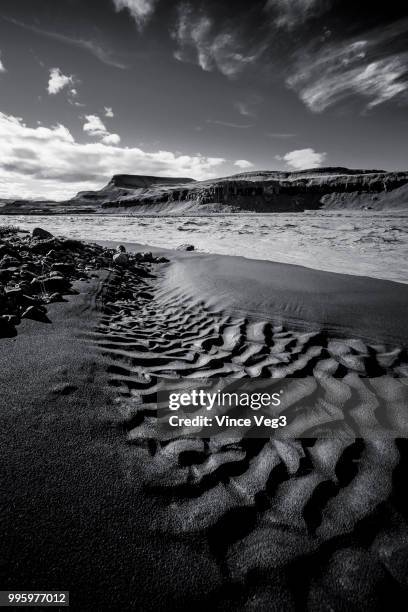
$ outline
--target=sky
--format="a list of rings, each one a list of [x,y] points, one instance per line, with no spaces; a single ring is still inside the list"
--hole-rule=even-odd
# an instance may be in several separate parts
[[[83,190],[102,188],[114,173],[147,174],[204,179],[255,170],[295,170],[328,166],[406,170],[408,155],[408,9],[403,1],[293,0],[73,0],[0,0],[0,197],[66,199]]]

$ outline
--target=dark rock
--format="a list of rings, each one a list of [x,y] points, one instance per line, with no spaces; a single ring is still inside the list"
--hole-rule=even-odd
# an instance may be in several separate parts
[[[28,308],[29,306],[34,305],[36,306],[40,304],[40,300],[39,299],[23,293],[19,299],[19,304],[23,306],[24,308]]]
[[[60,302],[64,301],[62,296],[60,293],[56,292],[51,295],[50,296],[48,301],[51,303]]]
[[[48,320],[45,313],[43,309],[38,306],[29,306],[24,312],[22,315],[22,318],[25,318],[43,322],[48,321]]]
[[[0,282],[7,283],[10,279],[12,275],[12,273],[7,269],[0,269]]]
[[[64,277],[60,276],[44,277],[37,277],[31,281],[31,288],[37,292],[44,291],[51,293],[66,293],[70,289],[71,285],[70,281]]]
[[[36,266],[32,261],[25,263],[21,266],[21,269],[25,271],[30,271],[28,272],[32,273],[36,271]]]
[[[23,292],[21,288],[18,287],[14,288],[6,289],[5,296],[6,294],[7,299],[17,302],[19,302],[22,296],[23,296]]]
[[[82,250],[84,246],[82,242],[78,240],[72,239],[61,239],[60,242],[60,248],[66,249],[69,250],[78,250],[78,249]]]
[[[135,257],[136,261],[139,261],[148,262],[152,263],[154,260],[153,254],[150,252],[144,252],[140,253],[136,253]]]
[[[75,265],[70,263],[60,262],[56,262],[51,265],[51,270],[53,271],[60,272],[67,275],[71,274],[75,272]]]
[[[153,275],[146,269],[142,267],[136,266],[135,266],[134,270],[137,275],[142,278],[153,278]]]
[[[4,315],[0,316],[0,337],[3,338],[7,338],[14,337],[17,333],[14,325],[10,320],[8,315]]]
[[[21,259],[17,250],[9,245],[4,243],[5,244],[0,244],[0,258],[2,258],[7,255],[7,256],[16,258],[17,259]]]
[[[35,242],[30,245],[30,249],[32,253],[40,254],[44,254],[48,253],[52,249],[60,247],[58,242],[54,237],[49,239],[43,240]]]
[[[53,235],[49,232],[41,228],[37,227],[32,231],[32,237],[35,238],[42,240],[53,238]]]
[[[113,263],[117,265],[123,266],[128,264],[129,260],[128,256],[125,252],[120,252],[113,255]]]
[[[195,249],[194,245],[188,244],[182,244],[178,246],[176,250],[183,251],[194,251]]]
[[[20,320],[18,316],[13,314],[5,314],[7,315],[3,315],[2,318],[12,325],[14,326],[19,324],[20,322]]]
[[[19,266],[22,262],[20,260],[14,257],[6,256],[4,256],[0,263],[0,268],[5,269],[3,268],[15,267]]]

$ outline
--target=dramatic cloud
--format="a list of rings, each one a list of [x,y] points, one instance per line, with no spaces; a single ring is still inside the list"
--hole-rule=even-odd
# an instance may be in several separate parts
[[[175,58],[180,61],[196,63],[205,71],[210,71],[217,69],[223,74],[229,77],[234,77],[247,66],[255,62],[262,52],[262,48],[253,48],[249,52],[244,50],[238,34],[233,30],[224,30],[217,33],[214,21],[200,11],[195,11],[190,4],[182,4],[179,8],[178,22],[173,35],[174,40],[178,43],[178,48],[175,54]]]
[[[287,153],[282,157],[277,155],[277,159],[285,161],[290,168],[296,170],[311,169],[320,167],[323,163],[327,154],[315,152],[313,148],[304,148],[306,149],[295,150]]]
[[[108,144],[116,145],[120,143],[120,137],[118,134],[110,133],[106,128],[104,124],[100,118],[96,115],[88,115],[85,117],[86,121],[82,129],[90,135],[97,137],[101,139],[103,143]]]
[[[178,176],[190,176],[197,179],[204,179],[214,176],[214,172],[225,160],[221,158],[205,157],[199,154],[193,156],[176,154],[168,151],[147,152],[135,147],[119,147],[98,142],[82,144],[77,142],[67,128],[61,124],[51,127],[38,126],[32,129],[19,118],[0,113],[0,197],[43,197],[61,199],[70,197],[80,190],[100,188],[115,173]]]
[[[297,62],[294,71],[287,79],[287,85],[297,92],[302,101],[314,112],[321,112],[339,102],[356,95],[363,97],[366,101],[366,108],[370,109],[392,99],[399,97],[408,90],[408,51],[402,51],[399,39],[408,33],[408,20],[399,25],[370,32],[363,38],[328,44],[304,52]]]
[[[59,68],[51,68],[50,73],[47,90],[50,95],[56,95],[65,88],[73,84],[73,76],[68,76],[63,74]],[[71,90],[71,92],[77,90]]]
[[[289,30],[302,26],[307,21],[320,15],[330,8],[331,1],[327,0],[268,0],[265,6],[265,10],[270,11],[274,17],[274,23],[277,28],[283,28]]]
[[[242,169],[248,169],[253,167],[254,165],[253,163],[247,160],[241,159],[242,160],[237,160],[234,162],[234,166],[236,166]]]
[[[128,10],[135,21],[139,29],[142,29],[146,23],[153,13],[158,0],[113,0],[116,10],[119,11],[126,9]]]
[[[112,108],[110,107],[104,107],[104,111],[105,117],[109,118],[113,118],[114,117],[114,113]]]

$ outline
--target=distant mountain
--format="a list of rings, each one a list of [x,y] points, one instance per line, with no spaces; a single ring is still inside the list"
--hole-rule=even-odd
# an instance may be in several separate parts
[[[266,171],[246,172],[227,177],[203,181],[196,181],[190,178],[175,178],[134,175],[115,175],[102,190],[81,192],[71,200],[57,203],[20,201],[6,203],[2,209],[3,213],[31,213],[40,211],[46,214],[53,213],[74,212],[113,214],[204,214],[238,212],[299,212],[312,209],[335,210],[339,209],[372,210],[408,210],[408,172],[388,172],[381,170],[350,169],[339,167],[328,167],[294,172]]]

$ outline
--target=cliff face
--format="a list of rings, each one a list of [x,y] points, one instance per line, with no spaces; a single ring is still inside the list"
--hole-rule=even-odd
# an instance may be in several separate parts
[[[198,182],[188,178],[175,178],[132,175],[115,175],[105,187],[98,191],[81,192],[74,199],[61,203],[48,204],[44,213],[59,212],[95,212],[107,214],[204,214],[236,212],[301,212],[305,210],[325,209],[332,210],[340,209],[408,210],[408,172],[387,172],[380,170],[352,170],[345,168],[322,168],[296,172],[247,172],[228,177]],[[14,212],[12,202],[2,209],[3,213]],[[18,204],[18,213],[26,212],[26,206]],[[35,207],[38,213],[38,202]]]
[[[392,208],[408,208],[407,192],[405,188],[408,183],[408,172],[387,172],[379,170],[351,170],[344,168],[325,168],[321,169],[296,172],[250,172],[208,181],[194,181],[190,179],[165,179],[158,177],[133,177],[115,176],[105,188],[98,192],[80,193],[73,201],[78,205],[97,201],[103,213],[123,211],[145,213],[167,214],[171,213],[252,212],[292,212],[310,209],[363,208],[380,210],[388,206]]]

